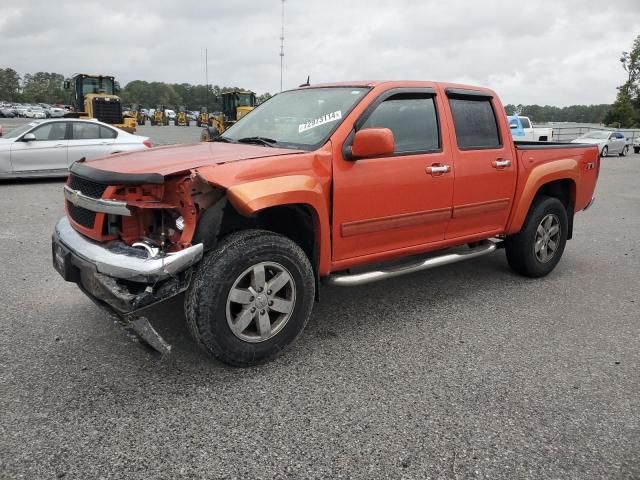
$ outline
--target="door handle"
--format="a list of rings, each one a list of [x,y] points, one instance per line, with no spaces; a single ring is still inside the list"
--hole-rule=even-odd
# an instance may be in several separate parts
[[[492,166],[497,169],[503,169],[511,166],[511,160],[505,159],[497,159],[492,162]]]
[[[433,164],[433,165],[426,167],[426,173],[433,175],[431,176],[440,175],[450,172],[451,168],[449,165],[447,165]]]
[[[66,146],[63,144],[57,144],[56,143],[55,148],[61,148]]]

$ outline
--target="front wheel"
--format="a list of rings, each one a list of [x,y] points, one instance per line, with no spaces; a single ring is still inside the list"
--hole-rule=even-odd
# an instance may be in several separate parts
[[[601,153],[601,157],[605,157],[608,156],[608,147],[606,146],[604,147],[603,148]]]
[[[628,146],[625,146],[619,155],[623,157],[627,155],[629,148]]]
[[[568,228],[568,216],[565,207],[561,201],[554,197],[540,196],[534,202],[528,214],[522,229],[518,234],[508,237],[505,242],[505,246],[508,263],[513,270],[525,276],[536,278],[544,276],[551,272],[560,260],[566,244]]]
[[[212,356],[229,365],[245,367],[265,362],[276,357],[301,334],[310,316],[315,296],[315,281],[312,267],[306,255],[298,245],[286,237],[271,232],[258,230],[247,230],[232,234],[206,255],[197,269],[185,299],[185,313],[189,330],[199,345]]]

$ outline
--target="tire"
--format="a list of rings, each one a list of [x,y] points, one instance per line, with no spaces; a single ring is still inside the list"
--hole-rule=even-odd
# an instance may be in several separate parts
[[[634,153],[639,154],[640,152],[640,147],[634,147]]]
[[[185,298],[185,313],[189,330],[196,341],[211,356],[231,366],[246,367],[266,362],[280,355],[302,332],[310,317],[315,297],[315,281],[312,267],[306,255],[299,246],[286,237],[265,230],[246,230],[229,235],[214,249],[207,253],[197,268]],[[269,293],[268,287],[276,278],[289,280],[274,292]],[[254,268],[260,271],[261,265],[266,284],[254,276]],[[240,295],[237,303],[230,295],[231,290]],[[262,328],[265,313],[270,326]],[[243,323],[235,330],[231,328],[239,322]],[[274,300],[278,308],[270,306]]]
[[[620,151],[619,156],[624,157],[627,155],[629,148],[628,146],[625,146],[621,152]]]
[[[561,201],[554,197],[540,196],[534,200],[521,231],[514,235],[507,237],[505,245],[507,260],[510,267],[519,274],[529,277],[536,278],[547,275],[553,270],[560,260],[566,244],[568,228],[568,216],[565,207]],[[541,233],[553,226],[558,226],[557,234],[541,235]],[[538,230],[542,226],[542,231]]]
[[[608,147],[606,146],[604,147],[603,148],[601,153],[601,157],[605,157],[608,156]]]

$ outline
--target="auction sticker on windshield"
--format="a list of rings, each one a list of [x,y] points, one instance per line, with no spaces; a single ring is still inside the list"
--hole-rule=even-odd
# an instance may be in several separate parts
[[[298,134],[303,132],[322,125],[342,119],[342,113],[341,110],[326,114],[320,117],[315,119],[299,125]]]

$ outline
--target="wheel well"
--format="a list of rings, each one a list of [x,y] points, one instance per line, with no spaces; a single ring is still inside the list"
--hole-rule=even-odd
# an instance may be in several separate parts
[[[574,214],[575,196],[575,184],[572,180],[566,179],[558,180],[543,185],[538,191],[536,195],[536,199],[542,195],[557,198],[562,202],[566,209],[569,223],[568,239],[572,238]]]
[[[219,239],[237,231],[257,228],[271,231],[286,236],[300,246],[309,259],[317,276],[319,261],[319,248],[317,236],[316,225],[313,209],[303,204],[291,204],[272,207],[262,210],[251,216],[245,216],[237,212],[228,200],[224,197],[216,204],[208,208],[200,219],[193,243],[204,243],[205,251],[215,247]]]

